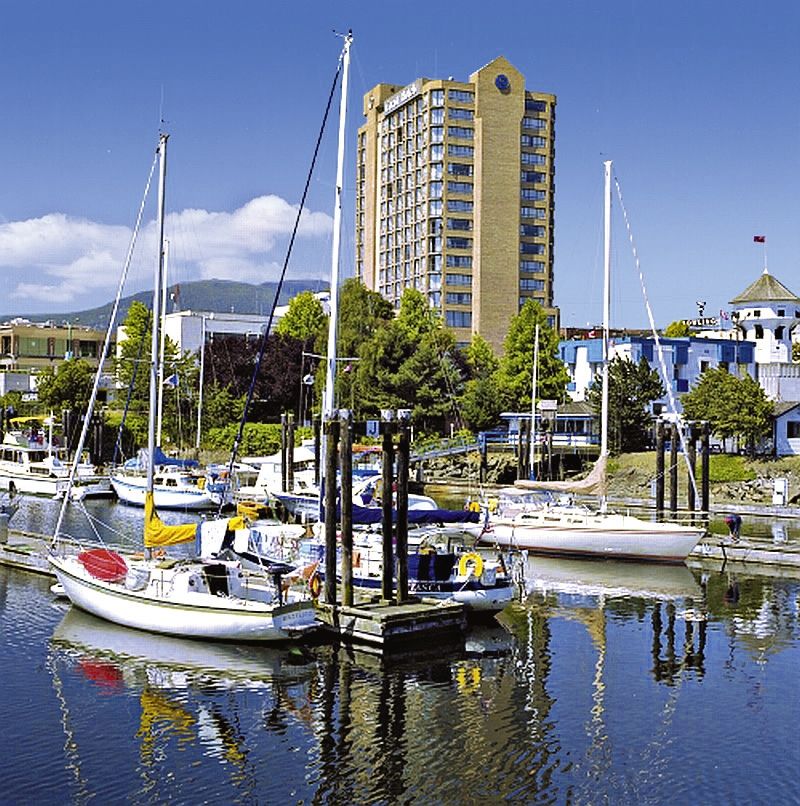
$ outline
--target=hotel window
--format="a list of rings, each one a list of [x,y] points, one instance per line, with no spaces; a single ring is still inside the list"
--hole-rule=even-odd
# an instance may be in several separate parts
[[[474,146],[469,146],[449,143],[447,150],[448,156],[474,157]]]
[[[544,165],[546,162],[546,156],[537,153],[527,152],[521,152],[521,160],[522,164],[531,165]]]
[[[523,206],[521,209],[521,217],[523,218],[546,219],[546,212],[545,208],[539,208],[535,207]]]
[[[447,222],[447,228],[451,230],[472,231],[472,220],[470,219],[452,218],[448,217]]]
[[[544,237],[546,232],[545,227],[537,225],[520,224],[520,235],[532,237]]]
[[[437,291],[441,289],[441,273],[430,273],[428,276],[428,280],[429,290]]]
[[[546,178],[544,173],[535,171],[521,171],[521,181],[526,182],[536,183],[540,183],[544,182]]]
[[[536,254],[540,255],[545,254],[546,250],[545,245],[537,243],[521,242],[520,245],[520,252],[524,254]]]
[[[540,291],[544,290],[544,281],[535,279],[521,278],[519,284],[520,291]]]
[[[444,123],[444,109],[440,108],[435,108],[430,110],[430,121],[431,125],[440,125]]]
[[[443,190],[443,183],[440,181],[436,181],[434,182],[430,182],[428,188],[429,188],[428,193],[430,199],[441,199]]]
[[[545,147],[547,143],[546,139],[540,136],[532,135],[521,135],[521,145],[529,147]]]
[[[446,260],[446,266],[450,268],[472,268],[472,256],[447,255]]]
[[[474,134],[474,130],[471,128],[455,126],[448,126],[448,136],[450,137],[464,139],[473,139]]]
[[[448,162],[448,173],[455,176],[473,176],[473,166],[470,164]]]
[[[443,127],[439,126],[431,127],[430,132],[430,139],[431,143],[442,143],[444,139],[444,132]]]
[[[542,200],[546,199],[546,191],[529,188],[522,188],[520,192],[521,194],[521,198],[525,200]]]
[[[429,306],[437,309],[441,308],[441,291],[434,291],[428,293]]]
[[[530,129],[540,130],[546,128],[546,121],[536,118],[524,117],[522,123],[523,128]]]
[[[431,200],[429,203],[429,214],[432,216],[440,216],[442,213],[442,200]]]
[[[444,106],[444,90],[434,90],[430,92],[430,102],[431,106]]]
[[[450,181],[447,184],[448,191],[452,193],[471,194],[473,190],[473,183]]]
[[[472,276],[467,274],[447,273],[446,276],[446,281],[449,286],[472,286]]]
[[[441,180],[443,177],[443,164],[439,162],[430,164],[429,175],[430,180]]]
[[[471,327],[471,312],[467,311],[449,310],[445,311],[446,323],[447,327],[460,328],[466,328]]]
[[[443,158],[443,146],[440,144],[430,146],[430,161],[441,161]]]
[[[468,292],[446,292],[446,303],[449,305],[460,305],[471,306],[472,302],[472,294]]]
[[[471,103],[474,101],[474,93],[470,91],[451,89],[448,92],[448,96],[449,100],[458,102]]]
[[[525,107],[526,111],[536,111],[543,112],[547,110],[547,103],[544,101],[526,98],[525,103]]]
[[[447,237],[446,242],[447,249],[472,249],[472,238],[452,237]]]
[[[448,114],[448,119],[465,120],[473,121],[474,116],[472,109],[457,108],[450,108]]]
[[[543,273],[545,270],[545,265],[543,261],[529,260],[520,260],[520,271],[527,273]]]
[[[454,199],[448,199],[447,206],[448,212],[473,212],[473,202],[464,200]]]

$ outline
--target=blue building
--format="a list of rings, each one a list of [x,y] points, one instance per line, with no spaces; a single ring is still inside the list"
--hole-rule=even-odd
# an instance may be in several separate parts
[[[722,367],[738,377],[756,376],[755,357],[755,343],[750,341],[695,337],[668,338],[660,337],[661,351],[666,372],[664,377],[654,337],[636,336],[624,336],[609,340],[609,357],[627,359],[637,363],[644,357],[651,368],[657,371],[668,391],[664,397],[652,403],[652,414],[657,415],[669,410],[669,388],[673,393],[678,413],[682,411],[680,396],[692,389],[705,369]],[[560,342],[559,354],[569,373],[570,381],[567,388],[572,400],[580,402],[585,400],[589,387],[602,368],[602,338],[580,340],[574,339]]]

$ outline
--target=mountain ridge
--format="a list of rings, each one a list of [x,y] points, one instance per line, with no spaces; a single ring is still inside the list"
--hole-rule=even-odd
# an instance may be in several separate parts
[[[180,310],[192,310],[222,313],[269,315],[278,283],[271,280],[258,285],[230,280],[212,279],[174,284],[169,287],[167,308],[169,313]],[[113,301],[94,308],[70,312],[31,314],[0,314],[0,321],[6,322],[17,317],[34,322],[46,322],[77,324],[103,330],[107,328]],[[293,279],[284,281],[278,304],[283,305],[300,292],[308,290],[314,292],[327,290],[328,284],[316,279]],[[125,318],[132,302],[137,300],[150,308],[153,294],[152,290],[146,290],[123,297],[120,302],[116,325],[120,325]]]

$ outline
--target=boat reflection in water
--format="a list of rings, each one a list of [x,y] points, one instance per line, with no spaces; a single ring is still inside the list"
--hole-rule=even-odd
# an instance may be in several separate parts
[[[140,713],[136,738],[139,744],[139,769],[145,789],[158,783],[155,768],[159,767],[171,742],[179,748],[200,743],[205,754],[225,765],[232,765],[238,776],[255,776],[236,710],[222,694],[236,692],[239,697],[261,692],[272,695],[264,699],[263,723],[267,730],[282,732],[290,722],[312,723],[306,685],[312,674],[313,658],[302,650],[260,645],[241,645],[183,639],[127,629],[72,607],[58,624],[51,639],[50,666],[60,706],[70,764],[79,788],[82,782],[79,748],[70,707],[62,679],[64,671],[90,682],[101,694],[138,698]]]

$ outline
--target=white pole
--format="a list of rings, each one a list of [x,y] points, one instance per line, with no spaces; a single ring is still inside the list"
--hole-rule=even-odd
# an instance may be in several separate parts
[[[347,100],[350,54],[350,48],[352,41],[352,32],[344,36],[344,44],[342,54],[342,81],[340,105],[336,184],[335,189],[330,298],[330,315],[328,335],[326,379],[322,410],[323,420],[332,418],[334,410],[334,388],[336,368],[336,352],[338,332],[338,306],[339,256],[341,233],[341,217]]]
[[[158,152],[160,156],[157,229],[158,235],[158,258],[155,272],[153,302],[150,368],[150,384],[148,428],[148,448],[149,458],[147,470],[147,490],[152,492],[154,473],[153,463],[156,433],[155,426],[155,414],[158,402],[159,373],[158,372],[159,334],[161,318],[161,284],[163,276],[164,248],[164,223],[166,164],[166,145],[169,134],[161,133],[159,141]]]
[[[612,161],[605,161],[604,216],[604,269],[603,314],[602,366],[601,436],[600,457],[601,461],[607,457],[608,453],[609,395],[609,342],[610,320],[610,275],[611,253],[611,210],[612,190],[611,185]],[[600,506],[604,512],[606,503],[604,495]]]
[[[531,428],[530,457],[529,461],[530,467],[530,472],[533,473],[535,460],[535,450],[537,430],[536,425],[536,400],[538,388],[539,337],[539,323],[537,322],[535,328],[534,349],[532,375],[531,417]]]
[[[201,323],[200,367],[199,376],[198,405],[197,414],[196,444],[196,448],[199,452],[201,437],[201,425],[203,397],[204,367],[205,360],[204,358],[206,335],[206,317],[202,314]]]
[[[162,442],[163,408],[164,404],[164,368],[166,335],[165,330],[165,322],[167,303],[167,276],[169,249],[169,242],[165,239],[163,250],[163,273],[161,281],[161,307],[159,361],[158,366],[158,391],[157,424],[156,444],[161,446]]]

